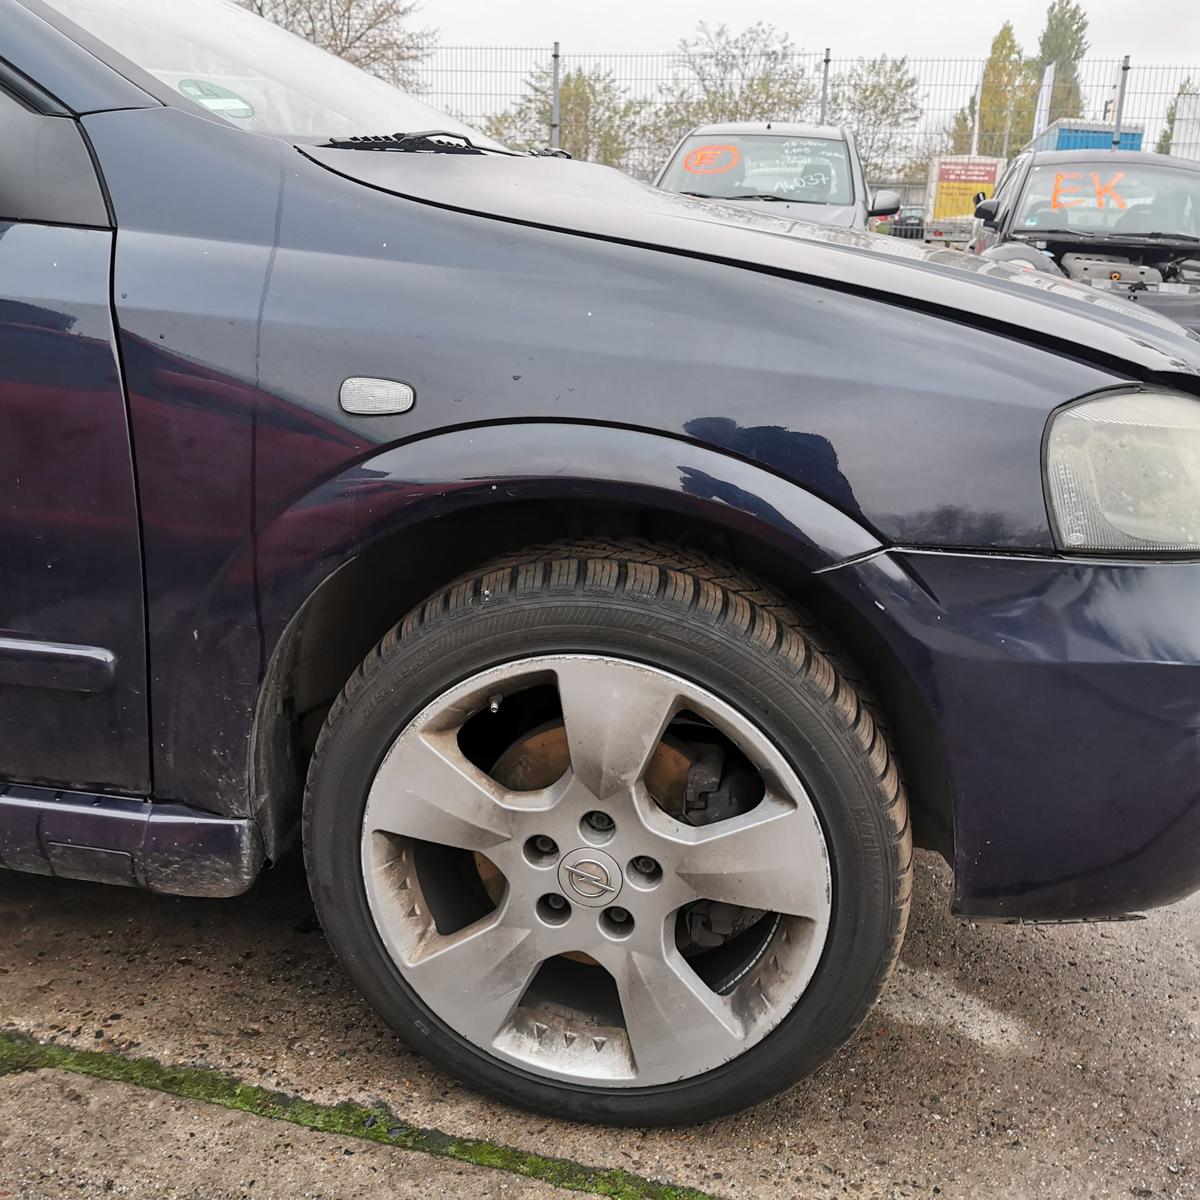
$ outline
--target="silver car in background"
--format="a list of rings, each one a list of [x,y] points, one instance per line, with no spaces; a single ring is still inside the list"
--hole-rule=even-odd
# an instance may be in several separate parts
[[[653,184],[660,189],[775,211],[801,219],[840,227],[866,229],[870,217],[889,216],[900,210],[900,198],[895,192],[882,190],[870,196],[852,133],[843,127],[773,122],[720,123],[698,126],[681,139]]]

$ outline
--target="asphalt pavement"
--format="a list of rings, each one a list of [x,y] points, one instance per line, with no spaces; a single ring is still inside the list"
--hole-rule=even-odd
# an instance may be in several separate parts
[[[347,984],[316,925],[297,863],[270,872],[248,895],[231,901],[187,900],[0,872],[0,1084],[0,1197],[122,1196],[151,1197],[550,1197],[590,1192],[633,1199],[681,1197],[1194,1197],[1200,1192],[1200,905],[1195,899],[1131,923],[1054,926],[974,924],[950,917],[951,875],[938,858],[920,854],[912,919],[900,967],[863,1030],[812,1079],[755,1110],[693,1130],[618,1131],[573,1125],[524,1114],[485,1100],[403,1048]]]

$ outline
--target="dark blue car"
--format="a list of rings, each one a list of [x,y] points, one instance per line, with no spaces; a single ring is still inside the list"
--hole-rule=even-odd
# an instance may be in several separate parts
[[[402,1038],[474,1085],[511,1102],[574,1118],[639,1124],[701,1120],[759,1100],[810,1072],[853,1032],[885,983],[906,928],[914,839],[952,862],[958,912],[981,919],[1107,918],[1179,898],[1200,885],[1200,340],[1153,313],[1042,273],[655,191],[605,168],[510,151],[220,0],[0,0],[0,861],[9,868],[191,895],[232,896],[300,841],[321,923],[350,975]]]

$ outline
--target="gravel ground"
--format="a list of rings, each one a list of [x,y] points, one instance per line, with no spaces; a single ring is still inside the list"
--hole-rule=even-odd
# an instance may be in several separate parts
[[[861,1033],[811,1080],[751,1112],[692,1131],[614,1131],[561,1123],[508,1110],[471,1093],[400,1046],[346,983],[313,920],[302,877],[294,863],[271,873],[247,896],[231,901],[190,901],[0,872],[0,1023],[58,1043],[112,1050],[171,1064],[211,1065],[253,1083],[323,1102],[384,1103],[405,1122],[694,1187],[724,1197],[1192,1197],[1200,1195],[1200,903],[1196,899],[1127,924],[1023,927],[965,923],[950,917],[951,876],[939,859],[920,855],[912,919],[900,968]],[[0,1078],[0,1131],[23,1111],[31,1136],[0,1140],[0,1196],[7,1178],[27,1181],[11,1194],[33,1195],[19,1155],[43,1153],[27,1170],[50,1170],[52,1130],[63,1128],[63,1088],[83,1094],[72,1123],[107,1131],[104,1139],[65,1149],[119,1175],[130,1196],[168,1196],[145,1158],[142,1134],[123,1133],[112,1112],[140,1104],[171,1146],[177,1172],[190,1155],[171,1114],[180,1101],[138,1091],[45,1073]],[[274,1167],[254,1176],[253,1196],[354,1195],[374,1162],[396,1171],[461,1170],[461,1166],[362,1144],[362,1176],[321,1174],[325,1154],[341,1155],[343,1140],[187,1102],[177,1119],[206,1127],[198,1162],[218,1149],[244,1176],[259,1154]],[[502,1193],[492,1172],[459,1188],[460,1196],[535,1195],[514,1175]],[[296,1170],[280,1173],[285,1144]]]

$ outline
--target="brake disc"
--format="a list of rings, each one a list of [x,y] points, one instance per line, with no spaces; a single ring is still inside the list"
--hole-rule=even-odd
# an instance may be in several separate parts
[[[695,797],[697,786],[716,789],[721,773],[719,758],[714,768],[712,746],[689,744],[665,736],[660,742],[644,774],[646,790],[666,813],[687,824],[708,823],[696,820]],[[563,722],[553,721],[530,730],[509,746],[494,763],[489,773],[502,787],[517,791],[532,791],[552,786],[570,767],[570,753]],[[700,901],[687,907],[677,927],[677,947],[688,958],[723,945],[755,925],[764,913],[709,901]],[[474,855],[483,887],[494,904],[500,904],[506,886],[502,873],[483,855]],[[564,956],[587,964],[595,961],[579,951]]]

